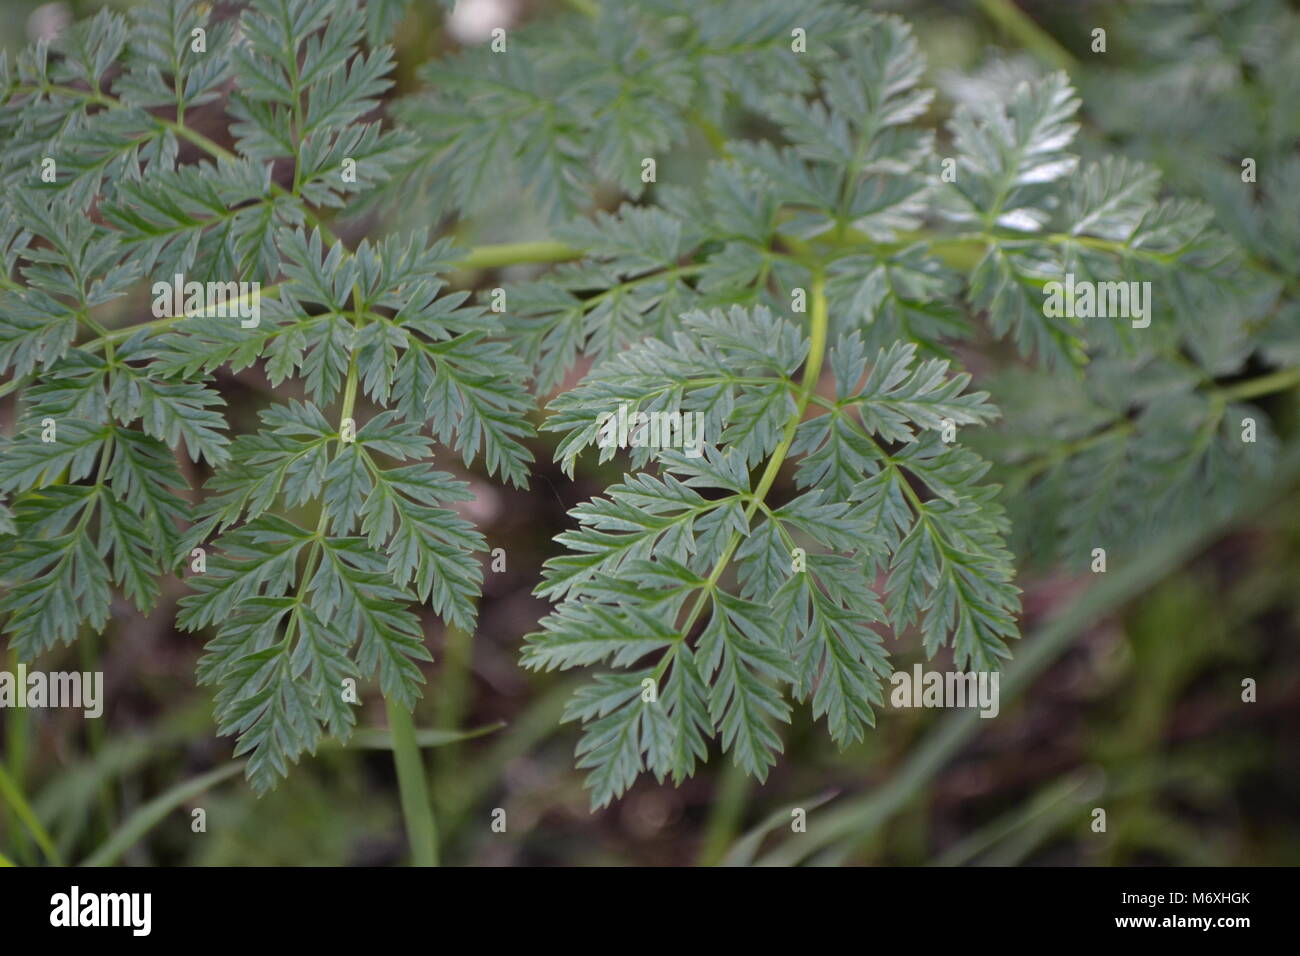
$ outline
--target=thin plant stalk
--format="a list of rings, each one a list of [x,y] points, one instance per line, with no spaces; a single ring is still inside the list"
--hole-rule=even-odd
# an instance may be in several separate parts
[[[438,865],[437,833],[433,809],[425,777],[425,768],[416,737],[412,714],[399,702],[390,698],[386,704],[401,805],[413,866],[433,867]]]

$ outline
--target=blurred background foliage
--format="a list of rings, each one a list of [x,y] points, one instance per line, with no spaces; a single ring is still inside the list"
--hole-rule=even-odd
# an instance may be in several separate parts
[[[416,726],[483,732],[427,751],[445,861],[477,865],[765,863],[1290,865],[1300,859],[1300,507],[1294,464],[1249,496],[1253,510],[1209,527],[1172,529],[1168,538],[1143,543],[1137,563],[1105,577],[1026,564],[1024,630],[995,721],[939,711],[887,710],[864,742],[841,753],[799,713],[779,764],[761,788],[717,758],[679,789],[643,781],[609,809],[592,815],[571,755],[577,731],[558,722],[573,679],[518,668],[519,640],[546,610],[530,593],[568,510],[617,478],[619,465],[586,463],[572,482],[559,472],[545,436],[535,440],[536,471],[530,491],[501,488],[476,475],[470,517],[509,554],[506,572],[488,575],[478,631],[472,640],[427,616],[426,632],[435,657]],[[1122,154],[1159,165],[1173,191],[1208,201],[1259,268],[1295,293],[1300,269],[1300,5],[1276,0],[898,2],[867,5],[898,12],[912,22],[930,62],[927,83],[941,90],[930,117],[939,128],[956,102],[1007,88],[1022,78],[1064,67],[1083,96],[1083,153]],[[45,670],[79,669],[98,658],[109,704],[99,722],[58,711],[0,711],[0,761],[62,860],[75,861],[109,841],[103,861],[136,864],[321,865],[403,863],[407,853],[390,753],[356,744],[322,750],[260,801],[237,777],[188,796],[172,789],[227,761],[231,742],[214,738],[209,697],[193,683],[201,639],[173,631],[171,613],[184,585],[170,579],[166,602],[146,620],[123,602],[105,634],[43,658]],[[446,3],[412,3],[396,33],[399,96],[417,89],[417,66],[456,47],[467,21],[448,23]],[[10,50],[99,8],[98,3],[0,1],[0,45]],[[495,207],[452,226],[466,244],[542,238],[546,227],[504,191]],[[252,370],[219,381],[235,418],[250,426],[270,386]],[[44,854],[9,803],[0,800],[0,853],[18,863],[38,863]],[[661,180],[697,177],[711,151],[702,139],[660,162]],[[413,200],[400,221],[359,220],[339,231],[347,239],[442,218]],[[1242,155],[1284,171],[1245,204],[1238,188]],[[494,0],[510,23],[544,19],[565,3]],[[1031,555],[1045,529],[1013,498],[1018,554]],[[1294,392],[1268,398],[1268,411],[1294,435]],[[479,288],[530,276],[530,266],[474,276]],[[900,639],[899,668],[924,659],[912,636]],[[383,727],[382,702],[370,700],[359,726]],[[808,833],[790,833],[792,807],[809,810]],[[191,832],[191,810],[206,810],[207,833]],[[1245,677],[1258,682],[1258,702],[1240,700]],[[1104,55],[1090,49],[1097,26],[1108,31]],[[1107,810],[1106,833],[1091,828],[1095,807]],[[507,811],[506,833],[490,828],[496,808]],[[978,378],[988,359],[962,354]]]

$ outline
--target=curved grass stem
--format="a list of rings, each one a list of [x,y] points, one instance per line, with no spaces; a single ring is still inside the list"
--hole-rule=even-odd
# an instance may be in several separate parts
[[[412,715],[401,703],[390,698],[386,702],[387,713],[401,806],[411,853],[412,866],[433,867],[438,865],[437,831],[422,758],[416,736]]]

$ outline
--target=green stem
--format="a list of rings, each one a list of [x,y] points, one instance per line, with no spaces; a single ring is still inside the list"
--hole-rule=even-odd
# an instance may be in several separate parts
[[[1244,401],[1291,389],[1300,384],[1300,369],[1285,369],[1221,387],[1208,384],[1206,393],[1216,407],[1216,413],[1210,416],[1198,436],[1202,442],[1209,439],[1228,402]],[[1061,443],[1056,449],[1016,467],[1006,486],[1009,495],[1017,494],[1030,480],[1088,449],[1118,436],[1134,432],[1137,426],[1131,419],[1122,418],[1109,426],[1083,438]]]
[[[438,676],[435,710],[437,726],[452,731],[458,731],[467,711],[472,675],[472,632],[449,624],[444,627],[444,636],[441,671]],[[461,749],[455,741],[446,746],[441,748],[432,756],[435,769],[435,791],[437,778],[456,775]]]
[[[747,521],[751,520],[768,494],[792,446],[797,429],[802,420],[817,385],[825,355],[828,329],[828,316],[824,276],[818,271],[813,278],[811,300],[811,320],[809,352],[801,380],[800,391],[796,401],[796,409],[787,423],[782,440],[771,456],[755,490],[745,516]],[[730,553],[739,542],[739,533],[733,534],[732,545],[725,557],[729,559]]]
[[[702,133],[716,153],[723,159],[728,159],[731,155],[728,144],[728,137],[718,126],[708,119],[699,110],[695,110],[690,113],[689,118]]]
[[[103,838],[107,838],[111,832],[115,814],[113,789],[108,781],[102,781],[98,789],[97,802]],[[82,671],[92,673],[100,669],[100,660],[99,635],[93,628],[79,640]],[[105,741],[103,722],[99,719],[86,721],[88,750],[93,760],[99,758],[103,753]],[[101,471],[111,452],[110,448],[106,446],[103,459],[101,459]]]
[[[56,865],[63,865],[60,856],[49,834],[36,816],[19,788],[1,764],[0,767],[0,796],[30,833],[49,863]]]
[[[750,502],[744,514],[746,526],[762,506],[792,446],[797,428],[802,420],[818,382],[825,353],[828,328],[828,312],[825,294],[825,277],[819,269],[813,274],[809,354],[804,367],[795,409],[786,425],[782,440],[770,457],[757,485],[750,496]],[[682,642],[686,639],[740,543],[742,536],[739,532],[733,532],[726,547],[717,560],[679,632]],[[674,644],[660,660],[655,671],[654,678],[657,683],[666,672],[680,644]]]
[[[104,336],[90,341],[77,347],[88,350],[95,350],[110,343],[127,338],[141,330],[164,330],[182,319],[202,316],[207,311],[206,307],[202,309],[187,310],[176,316],[165,316],[152,321],[109,330]],[[228,301],[228,310],[238,309],[250,296],[241,296]],[[259,289],[259,297],[273,292],[278,287],[274,284],[264,289]]]
[[[20,793],[26,779],[26,764],[28,749],[28,720],[26,708],[15,708],[7,714],[5,724],[5,741],[7,757],[7,771]],[[15,827],[14,836],[16,852],[26,864],[34,861],[34,848],[25,830]],[[20,658],[15,650],[9,652],[9,673],[17,673]],[[5,760],[0,759],[0,771],[6,770]]]
[[[489,735],[507,726],[506,721],[501,720],[466,731],[432,728],[414,731],[416,743],[422,749],[443,750],[449,746]],[[335,747],[345,747],[364,750],[393,750],[392,733],[378,728],[365,728],[355,731],[345,744],[337,738],[330,738],[322,742],[322,748]]]
[[[463,271],[496,268],[508,265],[566,261],[582,257],[583,251],[562,242],[548,241],[496,244],[474,247],[455,264]],[[163,317],[152,321],[109,330],[99,337],[81,344],[78,348],[94,352],[114,342],[127,338],[140,330],[163,331],[180,320],[202,314],[201,312],[185,312],[180,315]],[[15,378],[0,386],[0,397],[18,388],[21,383]],[[263,296],[277,289],[276,284],[259,291]],[[234,308],[241,302],[242,298],[230,303]],[[683,266],[679,271],[684,273],[691,270]]]
[[[948,867],[967,865],[983,855],[982,865],[987,865],[1000,846],[1004,852],[1017,836],[1032,830],[1036,836],[1043,821],[1055,825],[1062,815],[1075,812],[1084,799],[1098,797],[1101,790],[1099,776],[1085,773],[1074,773],[1055,780],[1025,802],[958,842],[932,861],[932,865]]]
[[[1246,400],[1289,389],[1300,383],[1300,369],[1286,369],[1217,389],[1217,397],[1225,402]]]
[[[751,784],[748,774],[740,764],[732,762],[723,767],[713,799],[698,860],[700,866],[716,866],[721,862],[739,830]]]
[[[425,778],[425,770],[417,740],[412,715],[398,702],[391,698],[385,701],[399,788],[400,800],[414,866],[431,867],[438,865],[436,826]]]
[[[488,269],[517,264],[556,262],[580,258],[584,254],[582,250],[559,241],[540,241],[489,245],[474,247],[455,264],[462,270]]]
[[[438,865],[437,837],[432,805],[425,775],[425,768],[411,712],[390,696],[385,702],[388,718],[392,750],[399,788],[399,797],[411,852],[412,864],[421,867],[433,867]],[[340,429],[343,421],[353,416],[358,390],[358,370],[354,353],[350,358],[348,372],[340,414]],[[357,326],[361,326],[363,313],[367,305],[362,298],[359,285],[354,285],[353,296]],[[323,508],[318,534],[323,535],[325,527],[325,512]],[[319,550],[324,548],[323,539]]]
[[[1010,0],[979,0],[979,5],[986,15],[1028,51],[1032,53],[1049,65],[1068,71],[1077,67],[1078,63],[1075,57]]]

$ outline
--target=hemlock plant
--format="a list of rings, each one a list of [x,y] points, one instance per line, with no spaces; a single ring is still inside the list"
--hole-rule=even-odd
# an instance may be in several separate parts
[[[502,483],[529,484],[537,421],[570,475],[579,459],[618,460],[628,472],[574,511],[536,590],[555,606],[523,644],[524,667],[591,672],[568,707],[595,808],[619,796],[643,773],[680,783],[717,747],[760,780],[778,760],[793,707],[807,707],[841,746],[864,738],[884,701],[894,635],[916,628],[930,657],[949,650],[958,670],[995,670],[1013,651],[1020,605],[1004,500],[1036,518],[1038,549],[1079,566],[1129,554],[1149,528],[1228,508],[1245,477],[1270,466],[1275,442],[1266,413],[1245,402],[1297,384],[1293,289],[1213,227],[1207,207],[1164,192],[1155,169],[1112,155],[1084,162],[1074,153],[1079,99],[1064,73],[1040,75],[963,103],[938,127],[917,44],[903,20],[833,3],[736,0],[582,4],[423,67],[417,93],[388,100],[400,3],[257,0],[235,20],[211,21],[208,5],[175,0],[100,15],[0,66],[0,255],[0,393],[17,392],[18,428],[0,444],[0,610],[10,645],[24,661],[107,626],[115,594],[148,613],[169,573],[185,578],[176,625],[207,636],[197,679],[214,689],[219,734],[235,734],[251,785],[265,791],[328,735],[347,738],[357,719],[348,688],[374,682],[387,701],[401,778],[408,782],[425,644],[418,609],[472,630],[489,541],[456,510],[469,487],[436,463],[453,459]],[[1149,289],[1147,323],[1044,307],[1046,285],[1066,278],[1111,291]],[[453,235],[503,199],[547,224],[545,239],[467,247]],[[256,367],[271,388],[257,421],[227,421],[214,376]],[[700,421],[700,450],[651,447],[637,421]],[[699,175],[675,177],[674,153],[702,141],[714,155]],[[152,311],[174,279],[201,284],[198,305]],[[633,440],[611,448],[601,429],[620,414]],[[488,285],[483,272],[531,266],[531,278]],[[1118,476],[1131,483],[1122,496],[1094,493]],[[976,390],[966,367],[1001,371]],[[219,316],[205,296],[230,293]],[[423,225],[384,232],[394,218]]]

